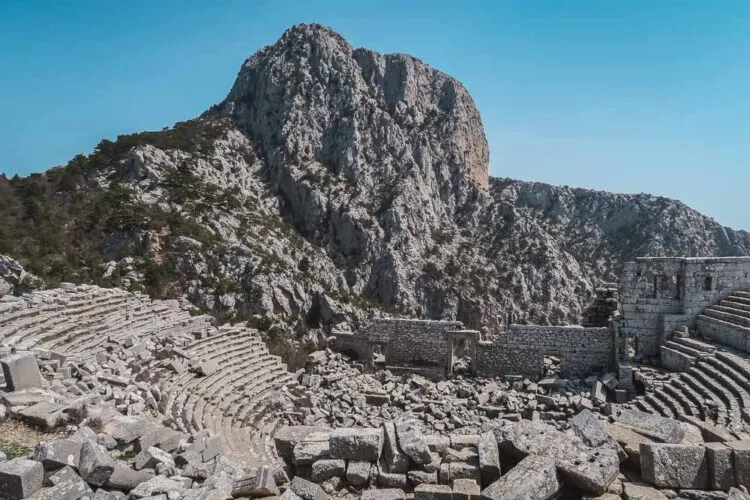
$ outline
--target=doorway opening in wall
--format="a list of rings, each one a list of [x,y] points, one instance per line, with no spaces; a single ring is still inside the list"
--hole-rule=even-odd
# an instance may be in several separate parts
[[[470,352],[469,352],[467,339],[463,337],[457,337],[452,339],[452,351],[453,355],[452,362],[452,374],[469,374],[471,371],[471,367],[472,361]]]
[[[559,376],[561,372],[561,366],[562,364],[560,356],[555,355],[551,354],[545,354],[543,357],[542,375],[546,377],[551,376]]]

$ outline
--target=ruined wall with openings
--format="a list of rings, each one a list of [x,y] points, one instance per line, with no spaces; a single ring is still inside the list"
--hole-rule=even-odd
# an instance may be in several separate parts
[[[693,330],[695,319],[704,309],[734,292],[750,288],[750,257],[690,258],[663,258],[643,257],[625,265],[620,285],[621,316],[617,321],[617,327],[620,333],[634,339],[639,357],[657,356],[665,334],[676,328],[686,325]]]

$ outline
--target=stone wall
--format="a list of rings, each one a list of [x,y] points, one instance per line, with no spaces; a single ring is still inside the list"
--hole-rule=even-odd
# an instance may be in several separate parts
[[[626,264],[620,286],[621,316],[617,322],[619,333],[635,338],[638,357],[656,356],[665,334],[674,328],[682,326],[694,328],[695,318],[706,307],[713,304],[735,291],[750,288],[750,257],[694,258],[655,258],[647,257]]]
[[[477,349],[477,374],[481,376],[493,376],[512,375],[537,376],[542,373],[544,356],[550,355],[561,359],[560,369],[563,376],[570,377],[584,377],[593,373],[603,373],[611,370],[615,359],[614,336],[608,327],[587,328],[578,326],[539,326],[511,325],[493,342],[480,342]]]
[[[380,346],[385,357],[385,365],[403,366],[408,365],[447,367],[449,352],[447,332],[462,329],[463,323],[455,321],[446,321],[376,318],[368,325],[354,334],[338,334],[334,342],[334,348],[367,362],[371,360],[373,351]]]

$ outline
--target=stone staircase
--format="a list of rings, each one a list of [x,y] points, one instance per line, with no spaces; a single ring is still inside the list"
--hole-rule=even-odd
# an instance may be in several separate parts
[[[737,291],[713,306],[706,308],[703,313],[697,319],[697,330],[704,339],[736,349],[743,352],[750,352],[750,291]]]
[[[246,327],[214,327],[210,316],[194,316],[182,309],[177,301],[153,301],[146,296],[117,289],[67,285],[62,288],[37,292],[21,297],[0,297],[0,342],[6,351],[10,349],[55,353],[81,363],[94,360],[105,362],[113,350],[146,341],[158,347],[168,337],[168,345],[181,346],[179,355],[151,355],[128,363],[129,375],[127,382],[155,388],[161,396],[157,406],[173,427],[183,431],[195,432],[206,429],[223,437],[225,451],[250,465],[266,465],[278,460],[270,437],[277,426],[277,416],[267,408],[272,396],[294,382],[294,375],[289,373],[279,357],[270,354],[257,331]],[[204,377],[187,369],[187,360],[216,363],[216,370]]]
[[[750,345],[747,341],[750,336],[750,292],[737,291],[713,306],[707,307],[697,319],[697,329],[701,339],[686,337],[683,331],[675,331],[670,339],[661,346],[662,365],[673,372],[668,380],[654,382],[645,395],[637,397],[629,406],[645,411],[673,418],[688,416],[729,428],[738,436],[746,437],[750,427]]]

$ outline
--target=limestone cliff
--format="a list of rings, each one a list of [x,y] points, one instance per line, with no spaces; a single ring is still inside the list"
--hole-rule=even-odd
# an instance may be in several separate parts
[[[623,195],[488,177],[488,149],[479,114],[466,89],[455,79],[406,54],[385,55],[353,47],[334,31],[317,25],[297,25],[286,32],[278,42],[257,52],[244,63],[227,97],[200,117],[163,131],[133,134],[102,142],[91,156],[74,158],[67,166],[24,179],[0,179],[0,251],[12,255],[43,277],[149,289],[153,294],[186,298],[222,318],[248,319],[272,335],[305,339],[344,321],[354,326],[369,314],[384,312],[431,318],[459,319],[474,327],[493,328],[497,317],[503,322],[578,323],[598,281],[615,281],[624,262],[640,255],[746,255],[750,253],[749,233],[728,229],[677,201],[645,195]]]

